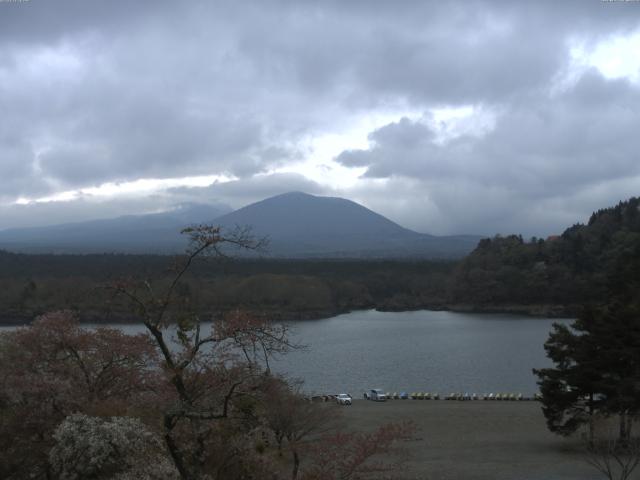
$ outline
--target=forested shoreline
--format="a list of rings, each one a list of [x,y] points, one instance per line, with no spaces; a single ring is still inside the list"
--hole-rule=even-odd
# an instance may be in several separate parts
[[[573,317],[585,305],[601,303],[606,300],[606,282],[611,275],[640,256],[640,226],[639,199],[633,198],[616,206],[594,212],[587,225],[575,224],[560,235],[546,239],[525,239],[516,235],[481,240],[478,247],[461,261],[423,260],[308,260],[204,258],[195,263],[185,280],[182,292],[205,318],[211,318],[228,311],[242,309],[279,319],[305,319],[320,318],[360,309],[395,311],[424,309],[481,312],[518,313],[550,317]],[[32,255],[0,252],[0,320],[3,324],[26,323],[44,312],[63,309],[77,311],[84,322],[134,322],[138,319],[125,308],[110,299],[108,286],[123,279],[146,278],[162,279],[176,259],[168,256],[107,254],[99,255]]]
[[[281,319],[305,319],[320,318],[359,309],[403,310],[425,308],[444,308],[446,296],[446,282],[455,266],[455,262],[423,261],[289,260],[205,259],[198,262],[186,278],[182,293],[189,296],[203,316],[213,316],[234,309],[250,310]],[[3,323],[24,323],[41,313],[55,309],[68,309],[77,311],[84,322],[135,322],[136,318],[116,303],[110,302],[108,285],[119,280],[133,277],[161,279],[175,259],[167,256],[117,255],[31,255],[2,252],[0,256],[0,317]]]

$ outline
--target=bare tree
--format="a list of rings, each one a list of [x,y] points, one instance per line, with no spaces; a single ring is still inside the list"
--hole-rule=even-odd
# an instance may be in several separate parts
[[[366,478],[379,478],[400,479],[405,466],[406,451],[398,447],[400,443],[414,438],[416,427],[412,422],[386,423],[373,432],[338,432],[324,436],[312,445],[311,463],[305,470],[302,476],[303,480],[362,480]]]
[[[321,436],[335,429],[341,417],[340,413],[335,404],[319,403],[312,403],[299,392],[299,384],[293,387],[287,382],[279,378],[273,378],[265,390],[263,415],[265,424],[275,437],[279,455],[282,456],[282,448],[285,444],[291,456],[292,467],[291,478],[295,480],[299,475],[303,452],[311,443],[318,441]]]
[[[599,471],[609,480],[628,480],[640,463],[640,439],[634,438],[624,441],[614,438],[595,440],[586,444],[586,455],[585,459],[587,463]]]
[[[287,340],[287,330],[284,325],[271,323],[267,319],[241,312],[232,312],[214,322],[209,332],[203,332],[200,317],[179,294],[181,282],[197,260],[209,256],[220,257],[226,255],[225,247],[253,250],[262,249],[265,245],[265,239],[255,239],[248,228],[236,229],[224,235],[219,226],[199,225],[181,231],[191,239],[187,253],[171,268],[169,282],[159,289],[148,279],[134,281],[128,280],[115,283],[110,287],[117,297],[126,299],[131,310],[141,317],[143,323],[154,339],[163,361],[165,373],[172,392],[172,401],[168,402],[163,412],[164,438],[169,452],[181,477],[188,480],[200,478],[208,459],[207,451],[221,430],[211,423],[247,412],[253,407],[245,398],[259,395],[269,366],[268,360],[273,354],[285,352],[294,346]],[[170,325],[175,325],[176,337],[174,343],[167,332]],[[242,408],[235,408],[244,397]]]

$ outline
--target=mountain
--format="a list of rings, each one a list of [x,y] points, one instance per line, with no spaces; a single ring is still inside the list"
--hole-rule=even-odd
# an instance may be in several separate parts
[[[194,223],[209,222],[231,210],[227,205],[214,205],[188,204],[179,205],[175,210],[155,214],[122,216],[117,218],[96,220],[41,227],[0,230],[0,249],[30,253],[93,253],[116,252],[139,253],[168,253],[184,250],[187,241],[179,232],[184,227]]]
[[[460,258],[474,249],[481,237],[476,236],[434,236],[411,231],[352,201],[340,198],[314,196],[298,192],[291,192],[266,199],[229,213],[230,208],[187,204],[171,212],[74,223],[44,227],[16,229],[0,231],[0,249],[32,253],[91,253],[114,252],[139,253],[172,253],[182,251],[187,243],[178,233],[182,227],[196,223],[214,223],[230,230],[236,226],[251,226],[253,234],[259,237],[269,236],[269,244],[266,256],[296,258],[405,258],[410,257],[433,258]]]
[[[217,218],[216,223],[228,229],[238,226],[250,225],[257,237],[267,236],[269,240],[268,252],[271,256],[282,257],[415,257],[446,258],[461,257],[473,250],[481,237],[464,235],[439,237],[420,233],[404,228],[381,215],[352,201],[341,198],[315,196],[299,192],[291,192],[266,199]]]

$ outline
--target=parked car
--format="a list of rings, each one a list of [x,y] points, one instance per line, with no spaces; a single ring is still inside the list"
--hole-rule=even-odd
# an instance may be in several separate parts
[[[352,405],[352,398],[349,394],[343,393],[336,395],[336,402],[340,405]]]
[[[400,395],[400,399],[401,399],[405,400],[409,398],[409,394],[406,392],[401,392]]]
[[[382,389],[373,389],[369,391],[368,395],[368,399],[375,401],[384,401],[388,400],[386,395]]]

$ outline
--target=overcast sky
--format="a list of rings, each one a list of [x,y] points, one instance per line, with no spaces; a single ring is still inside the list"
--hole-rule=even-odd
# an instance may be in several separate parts
[[[640,2],[587,0],[571,1],[322,1],[0,0],[0,228],[160,211],[183,202],[224,203],[236,208],[272,195],[294,190],[353,199],[409,228],[432,234],[454,233],[548,235],[587,218],[591,211],[640,193]]]

